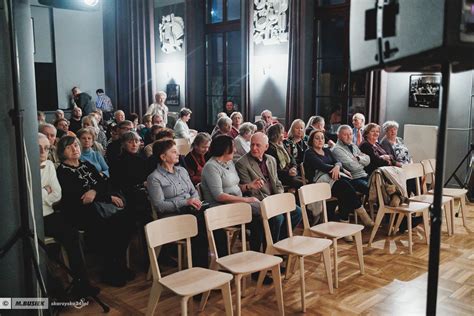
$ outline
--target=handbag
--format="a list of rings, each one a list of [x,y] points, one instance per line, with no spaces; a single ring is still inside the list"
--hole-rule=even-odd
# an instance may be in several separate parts
[[[124,205],[123,208],[118,208],[115,204],[107,202],[93,202],[95,210],[96,210],[101,217],[106,219],[111,217],[117,213],[125,209],[125,200],[123,196],[116,194],[114,194],[122,200]]]

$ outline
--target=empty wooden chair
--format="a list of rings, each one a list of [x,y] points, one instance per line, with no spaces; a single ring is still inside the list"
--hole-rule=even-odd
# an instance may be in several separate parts
[[[328,220],[326,204],[326,200],[331,198],[331,186],[327,183],[315,183],[302,186],[299,190],[299,197],[301,205],[304,228],[304,236],[320,236],[332,239],[334,252],[334,263],[335,287],[338,288],[338,269],[337,240],[347,236],[354,236],[361,274],[365,274],[362,245],[362,237],[361,232],[364,228],[364,226],[355,224],[335,222],[329,222]],[[311,227],[309,221],[306,209],[306,205],[320,201],[322,202],[323,212],[322,212],[324,223],[316,225]]]
[[[443,188],[443,196],[447,196],[452,197],[455,201],[458,200],[459,202],[459,209],[461,213],[463,222],[463,226],[467,229],[466,208],[466,196],[468,191],[463,188]],[[425,175],[432,177],[431,187],[434,188],[435,176],[435,172],[436,160],[434,159],[422,160],[421,162],[423,166]],[[428,190],[424,184],[423,192],[427,192],[429,194],[434,194],[434,189]],[[452,233],[454,233],[454,216],[453,217]],[[454,215],[454,210],[452,214]]]
[[[416,202],[412,202],[408,205],[402,205],[394,207],[385,205],[384,199],[382,193],[382,182],[380,178],[380,174],[375,174],[377,196],[379,205],[374,227],[373,227],[369,241],[369,247],[371,247],[373,240],[385,214],[398,214],[403,219],[404,215],[407,217],[407,221],[409,244],[409,253],[412,254],[412,248],[413,244],[412,235],[412,215],[422,215],[425,228],[425,235],[426,243],[429,244],[429,204],[425,203]]]
[[[266,253],[274,255],[278,254],[291,255],[295,256],[299,258],[302,311],[306,312],[305,293],[304,257],[318,253],[322,253],[325,267],[329,291],[332,295],[333,291],[333,285],[330,258],[330,248],[332,241],[326,239],[303,236],[293,236],[290,214],[296,208],[295,197],[292,193],[283,193],[270,196],[261,201],[261,208],[267,246]],[[285,214],[288,232],[289,237],[274,243],[272,237],[269,223],[269,219],[281,214]],[[263,283],[264,274],[260,274],[258,284]]]
[[[403,170],[405,174],[406,180],[415,179],[416,185],[416,196],[410,197],[410,201],[422,202],[424,203],[433,204],[434,195],[426,194],[421,193],[420,179],[424,176],[424,172],[423,167],[421,163],[415,163],[409,164],[402,165]],[[454,198],[447,196],[443,196],[442,201],[443,209],[445,213],[447,228],[448,235],[452,235],[452,229],[454,205]],[[397,230],[401,222],[400,218],[395,230]]]
[[[168,289],[181,297],[181,315],[187,315],[187,303],[190,297],[213,289],[218,288],[222,291],[223,299],[225,305],[226,315],[233,315],[231,294],[230,289],[230,282],[233,278],[231,274],[200,268],[192,268],[191,245],[190,238],[196,236],[198,232],[197,221],[195,217],[191,215],[180,215],[161,219],[146,224],[145,229],[148,247],[148,252],[153,275],[153,282],[148,304],[147,309],[147,315],[153,315],[163,289]],[[186,239],[186,244],[188,268],[166,276],[162,277],[160,271],[155,248],[167,243],[173,242],[181,239]]]
[[[213,207],[205,211],[205,217],[210,247],[215,254],[215,256],[211,264],[211,269],[221,268],[231,272],[234,276],[236,291],[236,314],[241,316],[241,294],[241,281],[244,276],[260,271],[263,275],[270,269],[274,280],[275,294],[280,315],[284,315],[284,309],[280,270],[281,258],[274,256],[253,251],[246,251],[246,234],[242,234],[242,252],[231,254],[221,258],[218,257],[213,231],[238,225],[240,226],[241,231],[245,231],[245,224],[251,222],[252,218],[251,208],[249,204],[243,203],[234,203]],[[243,291],[246,291],[244,286]]]

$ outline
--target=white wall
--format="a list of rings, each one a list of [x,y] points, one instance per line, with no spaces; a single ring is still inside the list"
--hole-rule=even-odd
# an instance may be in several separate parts
[[[58,96],[59,108],[68,108],[70,92],[73,86],[78,86],[84,92],[88,92],[94,99],[96,89],[101,88],[105,88],[104,66],[103,32],[102,15],[102,11],[88,12],[59,9],[53,9],[54,32],[57,76],[58,88]]]
[[[33,24],[34,36],[34,43],[35,47],[34,60],[35,62],[44,63],[54,63],[53,51],[52,34],[51,18],[50,9],[46,7],[35,6],[31,6],[31,12]]]

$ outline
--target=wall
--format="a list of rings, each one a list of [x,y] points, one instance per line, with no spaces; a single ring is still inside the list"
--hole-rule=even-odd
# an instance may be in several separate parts
[[[51,18],[51,9],[47,7],[31,6],[31,13],[33,21],[34,38],[35,38],[34,42],[35,46],[34,61],[41,63],[54,63],[53,46]]]
[[[468,71],[451,75],[448,103],[448,129],[447,138],[445,179],[449,177],[469,149],[469,144],[471,140],[470,135],[473,131],[472,118],[472,108],[471,99],[473,88],[473,71]],[[403,124],[438,125],[438,109],[408,108],[409,76],[414,73],[383,73],[383,74],[385,84],[382,88],[382,95],[387,96],[382,101],[382,107],[385,107],[385,116],[381,118],[382,123],[386,120],[395,120],[400,124],[399,135],[403,135]],[[462,172],[457,173],[463,178],[465,174],[466,168],[462,168]]]
[[[73,86],[81,87],[81,91],[89,93],[94,99],[96,89],[105,87],[104,72],[104,53],[102,15],[102,10],[91,12],[76,11],[60,9],[53,9],[54,32],[57,75],[59,108],[69,108],[69,97]]]

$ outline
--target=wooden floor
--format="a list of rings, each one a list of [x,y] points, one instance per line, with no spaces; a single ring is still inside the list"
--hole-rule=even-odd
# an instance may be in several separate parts
[[[306,280],[307,315],[425,315],[427,284],[428,247],[422,237],[422,227],[414,235],[413,255],[409,256],[407,247],[408,239],[407,234],[388,237],[382,229],[377,235],[372,248],[364,247],[364,254],[366,274],[360,276],[355,248],[352,244],[340,240],[339,245],[339,287],[333,295],[329,294],[322,263],[319,256],[307,258],[305,262]],[[441,251],[440,277],[438,291],[438,315],[474,315],[474,206],[468,206],[467,216],[469,231],[463,227],[461,218],[455,218],[455,235],[450,237],[446,234],[446,227],[443,223]],[[151,281],[145,281],[145,272],[139,271],[135,280],[123,288],[114,288],[98,283],[102,290],[100,297],[111,307],[110,315],[145,315]],[[276,315],[278,311],[275,299],[273,286],[265,286],[258,296],[254,296],[255,282],[250,281],[246,296],[242,302],[242,315]],[[286,315],[301,315],[299,277],[297,273],[283,283],[283,292],[285,304]],[[162,296],[155,315],[178,315],[180,310],[179,299],[166,292]],[[212,292],[210,299],[204,312],[198,315],[224,315],[224,308],[220,292]],[[70,308],[64,312],[68,314],[96,315],[102,313],[98,304],[92,303],[81,309]],[[367,243],[369,232],[364,231],[364,242]],[[195,315],[199,309],[197,303],[193,302]],[[134,256],[133,261],[138,263],[140,258]]]

